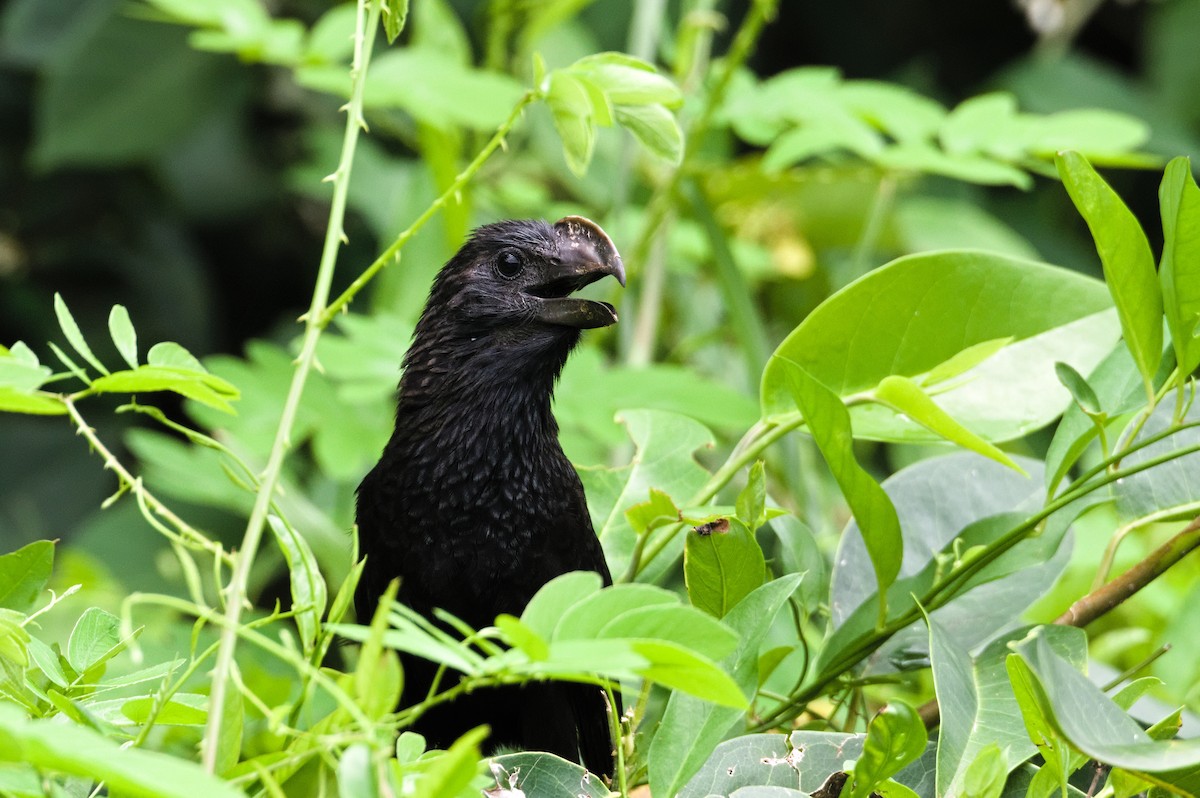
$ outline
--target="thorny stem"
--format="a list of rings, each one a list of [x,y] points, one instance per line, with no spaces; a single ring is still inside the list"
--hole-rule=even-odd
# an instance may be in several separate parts
[[[519,120],[525,108],[542,97],[538,90],[529,90],[515,105],[507,120],[501,125],[472,161],[431,205],[399,235],[387,249],[355,279],[351,285],[319,314],[312,314],[321,328],[326,327],[382,269],[399,259],[399,253],[412,237],[449,202],[457,197],[495,151],[504,145],[506,139]]]
[[[178,516],[144,487],[142,481],[127,470],[104,444],[79,412],[73,397],[62,395],[61,399],[78,432],[103,459],[105,468],[115,473],[124,489],[128,489],[138,500],[148,521],[166,536],[175,545],[195,550],[201,550],[211,554],[214,558],[232,561],[231,555]],[[153,518],[154,513],[165,520],[173,529],[167,527]]]
[[[275,437],[235,562],[227,592],[220,642],[214,668],[207,724],[202,745],[202,764],[209,773],[215,772],[218,746],[224,719],[224,705],[229,686],[239,632],[239,624],[251,568],[261,541],[266,520],[281,473],[284,460],[291,445],[291,434],[306,381],[315,359],[315,351],[321,332],[338,252],[344,236],[344,222],[351,168],[359,132],[365,127],[362,114],[365,79],[381,11],[381,0],[361,0],[358,4],[352,70],[352,88],[339,164],[333,176],[334,188],[325,240],[311,303],[306,318],[304,337]]]

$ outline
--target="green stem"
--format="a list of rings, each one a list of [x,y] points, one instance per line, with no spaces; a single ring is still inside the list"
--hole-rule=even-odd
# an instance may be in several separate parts
[[[622,743],[621,724],[621,719],[617,711],[617,703],[611,684],[605,682],[604,688],[607,704],[610,732],[616,757],[615,768],[619,793],[622,798],[629,798],[628,794],[627,775],[625,771],[625,762],[624,747]]]
[[[701,506],[710,502],[733,478],[740,470],[758,459],[764,450],[788,433],[804,425],[804,419],[798,412],[788,416],[784,423],[760,422],[751,428],[735,448],[731,456],[709,479],[706,483],[685,505],[690,507]],[[636,557],[632,558],[629,568],[619,581],[631,581],[651,562],[660,555],[684,526],[683,524],[673,524],[664,528],[664,532],[659,535],[653,546],[647,546],[644,540],[640,538],[635,548]],[[643,549],[647,550],[644,558],[640,555]]]
[[[224,703],[230,684],[241,615],[251,568],[262,538],[267,515],[281,475],[283,463],[291,445],[291,435],[306,381],[315,359],[316,346],[324,326],[323,322],[339,248],[344,238],[344,222],[350,175],[358,136],[363,127],[363,98],[366,74],[381,12],[381,0],[359,0],[352,71],[352,88],[339,164],[333,178],[334,188],[327,229],[315,287],[306,319],[304,337],[275,437],[236,559],[227,592],[220,642],[213,674],[208,717],[202,745],[202,764],[208,772],[215,772],[217,751],[224,718]]]
[[[778,0],[755,0],[746,14],[722,63],[718,74],[699,114],[689,126],[685,139],[683,160],[666,181],[658,186],[647,205],[640,233],[631,250],[629,261],[643,268],[642,281],[654,285],[666,279],[656,272],[665,271],[665,259],[646,260],[658,241],[664,239],[668,214],[673,206],[684,176],[691,173],[696,155],[734,76],[749,57],[764,26],[773,17]],[[644,364],[652,361],[661,309],[662,292],[641,297],[637,310],[636,331],[625,360],[631,364]]]
[[[428,208],[406,229],[402,231],[388,248],[354,280],[352,284],[335,299],[317,316],[321,329],[328,325],[382,269],[399,259],[399,253],[412,237],[470,182],[493,153],[502,146],[527,106],[540,99],[541,95],[537,90],[529,90],[513,109],[508,118],[496,131],[488,142],[472,161]]]
[[[77,430],[103,459],[104,468],[113,471],[121,482],[138,500],[149,523],[175,544],[189,549],[203,551],[218,559],[232,562],[232,557],[217,544],[183,520],[145,488],[140,478],[134,476],[103,443],[83,417],[76,406],[74,396],[61,396],[60,398]],[[155,514],[165,520],[173,529],[169,528],[156,519]]]

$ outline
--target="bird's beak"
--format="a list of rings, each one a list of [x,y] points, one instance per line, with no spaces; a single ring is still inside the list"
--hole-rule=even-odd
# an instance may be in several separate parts
[[[555,223],[553,227],[560,241],[560,256],[563,266],[582,277],[596,275],[588,282],[608,275],[614,276],[623,288],[627,282],[622,260],[609,236],[595,223],[581,216],[567,216]]]
[[[564,289],[561,296],[543,296],[539,312],[539,319],[547,323],[586,329],[608,326],[617,322],[617,315],[613,306],[607,303],[572,297],[565,295],[606,276],[614,276],[622,287],[626,281],[624,266],[615,246],[607,234],[594,222],[580,216],[568,216],[555,223],[553,228],[559,240],[559,253],[553,285]]]

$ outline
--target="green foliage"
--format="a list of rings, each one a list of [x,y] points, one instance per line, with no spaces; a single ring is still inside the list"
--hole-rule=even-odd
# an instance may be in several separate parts
[[[1188,522],[1200,511],[1200,439],[1194,414],[1200,197],[1186,157],[1168,163],[1159,192],[1164,248],[1156,276],[1150,236],[1094,165],[1152,167],[1146,119],[1067,103],[1041,113],[1020,93],[1034,71],[950,108],[910,88],[807,67],[759,80],[744,65],[776,3],[753,2],[722,57],[712,58],[711,11],[682,14],[678,31],[658,31],[664,65],[605,49],[578,17],[587,3],[485,3],[467,25],[441,0],[361,0],[299,20],[255,0],[145,0],[132,15],[95,5],[41,76],[33,161],[41,167],[143,165],[188,184],[177,148],[221,100],[245,90],[245,62],[271,65],[310,150],[288,175],[309,200],[330,201],[326,242],[302,336],[249,342],[243,354],[203,358],[148,331],[139,308],[54,298],[56,370],[23,342],[0,348],[0,412],[66,417],[118,482],[92,535],[131,555],[139,523],[162,538],[143,552],[163,583],[147,589],[68,545],[39,541],[0,554],[0,793],[19,795],[517,796],[608,795],[646,783],[656,796],[996,796],[1081,794],[1070,781],[1096,762],[1111,767],[1110,793],[1127,797],[1150,788],[1200,795],[1200,757],[1192,742],[1175,740],[1184,710],[1141,714],[1152,696],[1195,708],[1195,668],[1173,665],[1176,679],[1136,679],[1109,697],[1083,674],[1106,660],[1127,680],[1183,622],[1173,619],[1192,585],[1166,569],[1200,544]],[[389,436],[396,375],[432,272],[475,223],[503,216],[576,214],[602,219],[624,251],[631,278],[619,335],[589,334],[565,369],[554,407],[617,584],[603,588],[597,573],[568,573],[543,586],[522,613],[477,630],[442,612],[435,623],[386,596],[371,619],[348,617],[362,565],[348,537],[356,483]],[[465,691],[554,678],[622,693],[626,714],[611,719],[619,774],[608,786],[576,764],[536,751],[489,756],[483,727],[438,752],[409,729],[422,712]],[[984,209],[980,185],[1025,187],[1037,198],[1071,199],[1094,237],[1104,282],[1086,276],[1087,247],[1034,247],[1026,219]],[[446,666],[437,688],[402,705],[402,651]],[[140,423],[118,448],[90,423],[108,397]],[[1048,601],[1080,601],[1065,618],[1109,616],[1088,631],[1051,623],[1039,599],[1063,576]],[[1067,57],[1043,88],[1104,83]],[[936,744],[913,706],[932,697],[941,707]],[[1069,239],[1065,221],[1043,213],[1044,239]],[[1145,590],[1148,604],[1127,612],[1110,599]],[[34,8],[26,1],[6,21],[20,34]],[[344,101],[345,130],[329,121]],[[1066,192],[1037,182],[1059,175]]]

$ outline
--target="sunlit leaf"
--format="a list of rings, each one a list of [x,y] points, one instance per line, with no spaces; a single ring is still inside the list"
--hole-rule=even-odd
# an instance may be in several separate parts
[[[1056,157],[1056,166],[1072,200],[1090,228],[1103,266],[1106,279],[1116,304],[1124,337],[1147,385],[1157,370],[1161,356],[1163,303],[1157,281],[1154,261],[1146,236],[1136,218],[1120,198],[1079,153],[1067,151]]]

